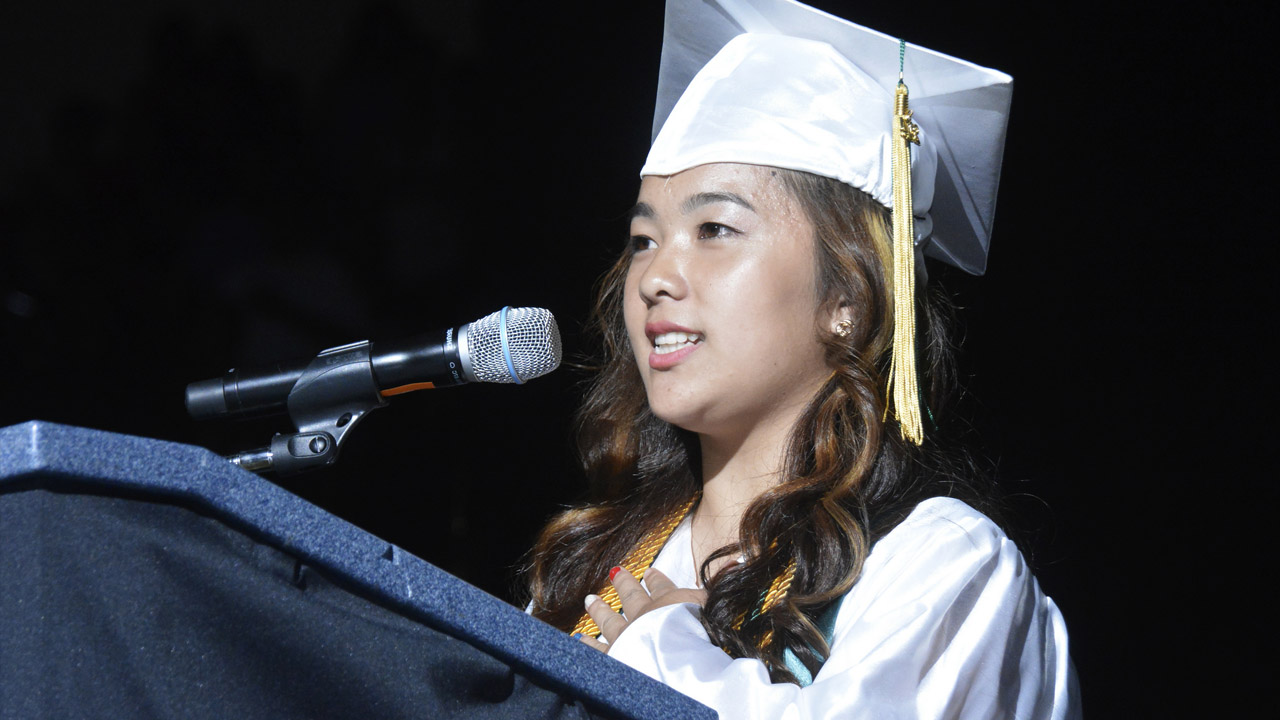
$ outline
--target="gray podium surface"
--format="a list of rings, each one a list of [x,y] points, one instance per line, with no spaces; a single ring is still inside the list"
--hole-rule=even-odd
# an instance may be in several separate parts
[[[63,556],[77,554],[77,548],[110,549],[115,540],[92,535],[97,522],[77,522],[71,509],[36,510],[37,501],[79,498],[73,513],[117,514],[121,506],[153,508],[141,514],[163,520],[170,535],[142,541],[155,552],[182,551],[174,532],[203,534],[232,549],[232,560],[221,563],[236,573],[245,562],[235,555],[246,541],[227,541],[218,532],[247,537],[293,564],[293,573],[311,572],[313,588],[337,585],[386,609],[384,617],[371,610],[350,610],[390,639],[423,631],[444,635],[453,648],[491,658],[496,672],[508,668],[537,692],[559,696],[579,714],[540,714],[544,717],[716,718],[710,709],[577,642],[514,607],[373,536],[208,451],[198,447],[35,421],[0,429],[0,523],[27,534],[0,547],[0,566],[58,587],[55,568],[34,567],[43,552],[52,556],[61,540]],[[67,629],[25,627],[39,622],[21,604],[37,602],[50,591],[18,587],[16,577],[0,578],[0,618],[20,617],[24,626],[0,628],[0,687],[0,716],[23,717],[20,703],[37,689],[15,685],[55,681],[66,667],[71,677],[96,677],[74,664],[85,660],[72,652],[64,657],[39,657],[40,671],[16,655]],[[218,717],[217,700],[205,696],[197,709]],[[180,702],[170,715],[157,709],[152,716],[192,715]],[[486,688],[466,690],[467,677],[457,678],[459,692],[486,693]],[[148,617],[147,608],[129,606],[128,617]],[[46,695],[78,691],[76,687],[43,688]],[[147,637],[164,639],[163,631],[145,625]],[[353,642],[337,650],[349,663]],[[500,701],[486,717],[504,717]],[[438,669],[463,673],[464,663]],[[66,512],[67,525],[49,514]],[[262,612],[262,601],[244,612]],[[445,689],[456,680],[436,679]],[[322,710],[306,716],[334,716]],[[150,558],[148,568],[166,561]],[[169,706],[155,699],[152,708]],[[307,578],[292,577],[301,587]],[[163,669],[148,671],[163,677]]]

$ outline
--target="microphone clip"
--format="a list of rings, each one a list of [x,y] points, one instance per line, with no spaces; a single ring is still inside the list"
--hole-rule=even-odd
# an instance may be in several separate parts
[[[387,404],[376,383],[371,358],[371,343],[367,340],[324,350],[311,361],[290,391],[287,400],[288,414],[298,432],[291,434],[276,434],[268,447],[226,456],[232,463],[255,472],[273,472],[279,475],[289,475],[330,465],[336,461],[344,440],[359,421],[370,412]]]

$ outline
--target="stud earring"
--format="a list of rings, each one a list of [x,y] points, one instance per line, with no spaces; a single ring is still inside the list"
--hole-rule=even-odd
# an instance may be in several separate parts
[[[835,334],[842,338],[846,338],[852,334],[853,330],[853,326],[851,322],[847,320],[841,320],[836,325],[835,330]]]

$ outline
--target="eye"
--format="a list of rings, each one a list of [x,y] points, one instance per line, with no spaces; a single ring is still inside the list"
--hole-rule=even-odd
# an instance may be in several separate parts
[[[632,253],[636,253],[656,247],[656,245],[652,239],[647,236],[639,235],[634,235],[629,238],[628,245]]]
[[[711,222],[706,222],[699,225],[699,239],[707,239],[725,237],[738,234],[738,231],[731,227],[719,223]]]

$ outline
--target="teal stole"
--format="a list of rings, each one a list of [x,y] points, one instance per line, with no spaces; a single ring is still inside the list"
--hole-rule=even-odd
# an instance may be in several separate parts
[[[817,619],[817,626],[828,646],[830,648],[834,632],[834,628],[839,609],[843,601],[843,596],[830,605]],[[813,676],[789,647],[784,649],[783,656],[784,663],[796,678],[798,683],[802,687],[806,687],[813,682]]]

